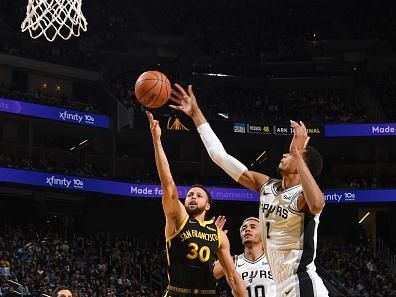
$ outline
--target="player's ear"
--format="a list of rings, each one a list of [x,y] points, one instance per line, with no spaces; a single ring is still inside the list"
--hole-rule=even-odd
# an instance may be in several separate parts
[[[211,204],[208,202],[207,201],[205,208],[206,211],[209,211],[211,207]]]

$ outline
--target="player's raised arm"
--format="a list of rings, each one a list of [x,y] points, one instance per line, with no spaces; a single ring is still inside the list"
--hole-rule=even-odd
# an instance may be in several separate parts
[[[214,276],[217,280],[223,277],[224,275],[223,267],[222,266],[219,260],[218,260],[216,261],[215,262],[213,268],[213,274]]]
[[[219,279],[223,277],[224,275],[224,273],[223,268],[221,264],[218,260],[214,262],[213,269],[213,274],[216,279]],[[217,228],[223,231],[224,231],[225,234],[227,234],[227,230],[223,230],[226,220],[225,216],[218,216],[215,221],[215,224]],[[214,217],[213,220],[215,219]]]
[[[172,92],[171,100],[177,104],[175,105],[170,105],[171,108],[182,111],[187,115],[192,118],[208,153],[213,162],[214,162],[236,181],[242,185],[252,190],[259,192],[262,185],[268,181],[269,177],[266,175],[250,170],[238,160],[227,153],[219,139],[210,126],[199,107],[192,89],[191,85],[188,86],[187,93],[182,87],[175,83],[175,88]]]
[[[221,230],[221,241],[220,246],[217,251],[217,255],[222,268],[222,270],[226,278],[229,285],[232,290],[235,297],[247,297],[247,292],[243,281],[240,274],[236,271],[233,259],[230,253],[230,246],[229,241],[226,234]]]
[[[299,209],[303,210],[308,208],[310,214],[317,214],[321,212],[325,204],[324,196],[313,175],[319,174],[322,168],[323,164],[322,158],[318,152],[314,148],[307,146],[309,139],[306,128],[303,122],[298,123],[294,121],[291,121],[291,127],[294,128],[294,135],[290,147],[290,153],[296,160],[297,169],[303,190],[302,197],[305,199],[299,199],[303,202],[299,202]],[[307,162],[310,163],[311,171],[307,163]]]
[[[155,160],[157,169],[160,179],[163,193],[162,196],[162,201],[164,213],[166,217],[166,228],[165,232],[166,237],[170,237],[182,223],[187,214],[186,210],[182,203],[180,202],[177,189],[172,176],[167,158],[163,149],[161,139],[161,129],[157,120],[155,120],[150,112],[146,112],[147,116],[149,120],[155,154]]]

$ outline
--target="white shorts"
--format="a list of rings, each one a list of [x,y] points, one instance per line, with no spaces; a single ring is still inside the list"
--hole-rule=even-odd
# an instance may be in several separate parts
[[[328,297],[328,291],[325,286],[321,278],[313,271],[305,271],[294,275],[277,285],[277,297]]]

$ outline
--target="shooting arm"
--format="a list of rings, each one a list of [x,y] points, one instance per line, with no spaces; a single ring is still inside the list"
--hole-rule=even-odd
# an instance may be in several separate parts
[[[237,159],[227,153],[219,139],[212,129],[199,108],[198,108],[193,112],[192,118],[195,124],[206,149],[212,161],[220,167],[231,177],[242,185],[252,190],[259,192],[262,185],[268,181],[269,177],[266,175],[253,171],[248,170],[248,168]]]
[[[321,212],[324,206],[325,202],[324,197],[322,192],[311,173],[304,159],[303,158],[302,153],[299,152],[294,154],[297,161],[297,170],[299,174],[303,190],[303,195],[306,204],[311,214],[317,214]],[[299,205],[299,210],[304,206],[302,204],[301,207]]]
[[[174,233],[177,228],[181,225],[183,220],[187,214],[185,209],[181,202],[180,202],[177,189],[172,177],[168,161],[161,143],[161,139],[159,138],[153,138],[153,142],[155,153],[155,160],[158,172],[160,179],[163,192],[162,197],[162,203],[167,222],[167,228],[166,232],[168,237]]]

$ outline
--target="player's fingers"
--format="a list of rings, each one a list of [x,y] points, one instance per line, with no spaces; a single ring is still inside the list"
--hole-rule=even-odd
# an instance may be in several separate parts
[[[220,216],[216,218],[215,223],[216,226],[221,229],[223,227],[219,225],[221,225],[221,221]]]
[[[188,95],[185,91],[179,84],[175,83],[174,85],[182,96],[184,97],[188,97]]]
[[[218,228],[222,229],[224,227],[226,220],[225,221],[225,216],[220,216],[217,218],[215,223]]]
[[[181,100],[183,96],[177,92],[174,92],[172,89],[171,94],[171,95],[174,99],[175,98],[179,100]]]
[[[151,125],[150,125],[152,130],[156,127],[158,126],[159,122],[156,120],[154,120]]]
[[[171,89],[171,95],[172,95],[177,98],[180,99],[184,98],[183,97],[183,95],[178,91],[174,89]]]
[[[304,150],[306,148],[310,139],[310,137],[306,137],[308,138],[306,139],[304,145]]]
[[[224,230],[224,234],[227,234],[228,232],[228,230]]]
[[[303,130],[305,135],[307,135],[307,129],[305,125],[301,120],[300,123],[300,124]]]
[[[150,123],[151,124],[153,120],[153,115],[148,111],[146,111],[146,114]]]
[[[183,107],[179,105],[175,106],[177,105],[170,105],[172,104],[168,105],[169,107],[175,110],[177,110],[182,111],[183,109]]]
[[[188,94],[191,98],[192,95],[193,97],[194,95],[192,88],[192,85],[188,85],[188,90],[187,88]]]
[[[299,127],[299,125],[296,121],[292,120],[290,120],[290,123],[291,127],[295,128],[298,127]]]
[[[180,105],[181,104],[181,100],[172,96],[170,98],[171,101],[175,102],[175,103]]]

